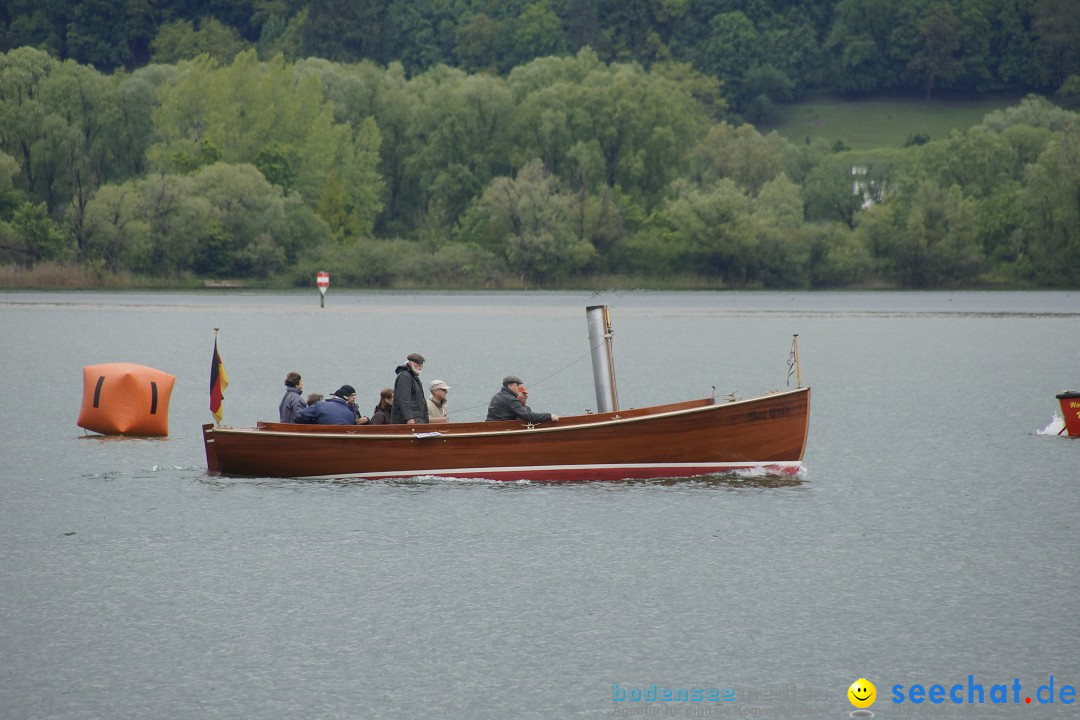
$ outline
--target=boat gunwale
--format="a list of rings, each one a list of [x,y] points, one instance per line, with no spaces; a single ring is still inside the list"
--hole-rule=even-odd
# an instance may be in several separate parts
[[[252,428],[212,427],[211,432],[239,435],[262,435],[286,437],[379,440],[422,440],[446,438],[500,437],[527,434],[575,431],[613,426],[713,411],[784,396],[810,392],[810,386],[803,386],[795,389],[771,392],[764,395],[731,401],[721,404],[716,402],[716,398],[703,398],[713,402],[699,406],[655,413],[647,413],[630,417],[618,417],[618,411],[614,411],[614,417],[592,422],[578,422],[561,426],[557,423],[538,425],[526,425],[509,428],[494,429],[490,431],[456,432],[434,429],[423,432],[383,432],[375,433],[355,432],[365,426],[355,426],[354,432],[316,432],[273,430],[256,427]],[[443,423],[423,425],[423,427],[442,428]],[[565,418],[589,418],[588,414]],[[647,410],[648,407],[631,409],[633,410]]]

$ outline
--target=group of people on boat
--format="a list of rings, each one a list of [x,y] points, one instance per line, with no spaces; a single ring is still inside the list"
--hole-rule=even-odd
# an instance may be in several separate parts
[[[423,424],[449,422],[448,399],[449,386],[442,380],[436,379],[431,382],[426,396],[420,377],[426,360],[418,353],[410,353],[403,364],[395,369],[396,377],[393,388],[383,388],[378,403],[370,416],[362,415],[356,403],[356,390],[350,385],[342,385],[328,397],[313,392],[305,399],[302,394],[303,380],[298,372],[288,372],[285,381],[286,391],[279,406],[279,422],[332,425]],[[559,415],[533,412],[527,404],[528,391],[519,376],[509,375],[503,378],[502,388],[490,399],[486,421],[515,420],[531,423],[558,421]]]

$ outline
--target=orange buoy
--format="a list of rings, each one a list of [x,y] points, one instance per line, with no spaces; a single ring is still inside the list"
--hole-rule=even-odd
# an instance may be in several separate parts
[[[158,369],[131,363],[107,363],[83,367],[84,390],[81,409],[77,424],[83,428],[107,435],[167,436],[169,403],[175,377]]]

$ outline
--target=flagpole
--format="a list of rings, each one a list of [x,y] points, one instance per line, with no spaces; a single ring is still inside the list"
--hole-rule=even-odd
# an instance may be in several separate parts
[[[797,378],[797,387],[801,388],[801,369],[799,359],[798,347],[797,343],[798,333],[793,334],[793,347]]]
[[[214,331],[215,335],[214,342],[214,357],[215,363],[220,363],[217,347],[217,343],[219,332],[219,328],[215,326]],[[221,421],[217,414],[214,414],[215,422],[215,427],[220,427]],[[213,392],[213,386],[210,391]]]

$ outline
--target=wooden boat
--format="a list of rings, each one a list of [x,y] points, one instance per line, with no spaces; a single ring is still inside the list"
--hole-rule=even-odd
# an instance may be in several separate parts
[[[598,412],[534,425],[513,421],[374,426],[322,426],[259,422],[256,428],[241,429],[203,425],[203,435],[209,473],[245,476],[372,479],[429,476],[498,480],[581,481],[688,477],[745,470],[760,470],[772,474],[794,474],[800,469],[808,431],[810,390],[802,386],[800,372],[797,389],[747,399],[718,402],[714,397],[636,409],[619,410],[611,348],[611,320],[607,305],[586,307]],[[796,334],[789,357],[789,376],[799,368]]]
[[[529,425],[514,421],[411,425],[355,426],[319,426],[259,422],[256,428],[202,427],[208,468],[211,474],[269,477],[381,479],[432,476],[513,481],[583,481],[688,477],[757,469],[770,474],[795,474],[801,466],[808,430],[810,389],[801,387],[750,399],[730,401],[706,398],[657,406],[564,417],[557,422]]]
[[[1070,390],[1055,396],[1059,401],[1065,425],[1065,426],[1060,434],[1065,433],[1070,436],[1080,436],[1080,392]]]

